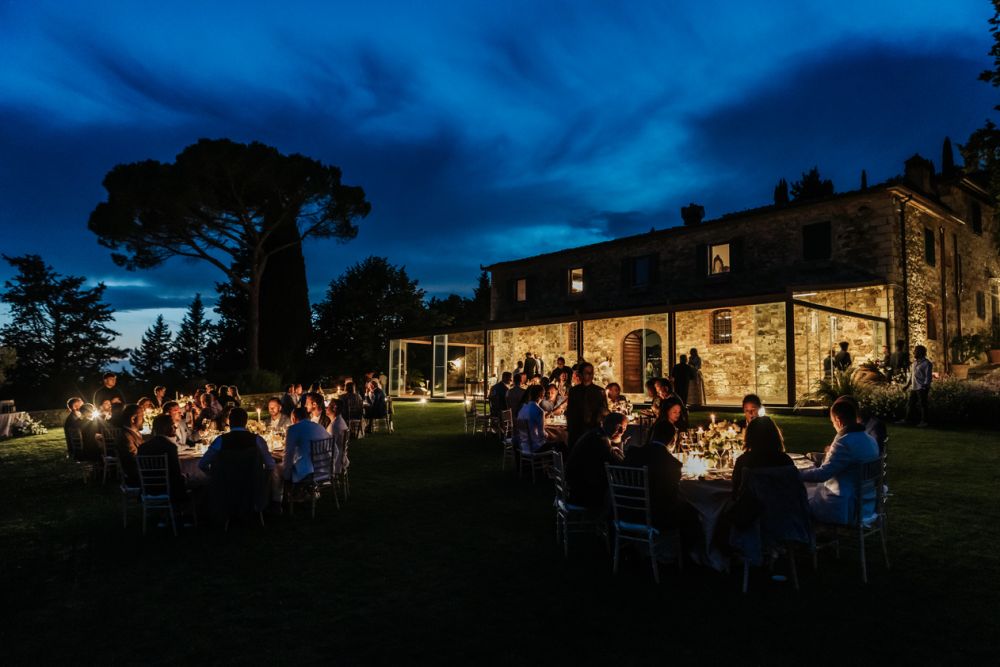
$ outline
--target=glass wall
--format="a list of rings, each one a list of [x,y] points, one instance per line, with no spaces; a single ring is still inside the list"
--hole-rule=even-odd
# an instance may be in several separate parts
[[[634,401],[645,401],[645,380],[669,374],[669,331],[667,314],[623,317],[583,321],[583,334],[584,358],[595,365],[595,383],[605,386],[612,381],[621,385],[623,393]]]
[[[840,342],[848,342],[848,349],[854,367],[868,361],[882,360],[885,352],[883,348],[887,343],[886,326],[884,322],[828,312],[797,304],[794,307],[794,324],[796,367],[796,388],[800,397],[812,391],[819,380],[830,375],[834,357],[840,350]]]
[[[675,318],[676,347],[678,354],[686,353],[695,347],[702,361],[701,373],[705,402],[711,404],[739,404],[746,393],[757,393],[765,402],[787,403],[787,387],[785,303],[755,305],[677,312]]]
[[[417,397],[454,398],[481,394],[483,390],[483,331],[458,333],[390,340],[389,395],[397,397]]]
[[[555,367],[557,358],[561,356],[565,359],[567,365],[572,366],[580,356],[577,349],[577,322],[538,325],[494,330],[488,331],[488,383],[491,387],[504,371],[516,371],[519,362],[523,363],[526,353],[530,352],[542,362],[544,372],[548,373]]]

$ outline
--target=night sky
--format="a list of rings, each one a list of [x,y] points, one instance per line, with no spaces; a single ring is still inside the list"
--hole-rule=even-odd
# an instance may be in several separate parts
[[[309,242],[305,248],[311,298],[316,301],[342,269],[372,253],[404,266],[430,294],[471,293],[481,265],[679,224],[679,207],[693,200],[706,206],[707,217],[769,203],[774,185],[781,176],[791,181],[814,165],[842,191],[856,188],[863,168],[872,184],[899,173],[904,159],[918,151],[938,164],[943,136],[960,143],[990,115],[997,93],[976,76],[989,65],[991,4],[983,0],[843,2],[496,2],[57,2],[0,0],[0,250],[6,254],[38,253],[59,271],[106,282],[125,346],[132,346],[159,312],[176,325],[196,290],[211,298],[221,274],[207,265],[172,260],[159,270],[130,273],[116,267],[85,226],[90,212],[104,197],[101,179],[114,164],[151,158],[170,161],[182,148],[202,137],[256,140],[342,167],[345,183],[363,185],[374,208],[352,243]],[[4,262],[0,279],[12,275]]]

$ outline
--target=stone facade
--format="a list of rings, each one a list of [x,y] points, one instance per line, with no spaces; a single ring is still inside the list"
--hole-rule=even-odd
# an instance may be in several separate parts
[[[707,221],[488,266],[492,275],[491,312],[485,365],[489,379],[515,366],[528,350],[542,357],[550,370],[561,355],[571,364],[582,357],[595,363],[599,382],[622,381],[625,337],[634,332],[652,332],[661,339],[659,369],[665,376],[678,355],[695,346],[700,353],[708,403],[731,404],[752,390],[771,403],[793,403],[824,375],[823,360],[840,341],[847,341],[856,363],[883,357],[883,349],[897,339],[927,346],[937,371],[947,371],[947,342],[956,335],[984,331],[995,316],[990,287],[1000,281],[1000,233],[990,198],[977,179],[955,171],[939,176],[928,161],[916,156],[907,161],[905,176],[883,184],[822,199],[743,211]],[[712,311],[730,310],[733,336],[729,342],[712,342]],[[729,270],[713,274],[711,260],[729,255]],[[583,271],[582,289],[575,290],[569,275]]]

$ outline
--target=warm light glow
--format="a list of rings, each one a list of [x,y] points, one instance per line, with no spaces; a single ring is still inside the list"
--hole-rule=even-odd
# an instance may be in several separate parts
[[[463,360],[461,358],[457,358],[459,359],[455,359],[452,363],[456,371],[461,369],[463,364]]]
[[[761,416],[766,416],[766,410],[764,406],[761,406],[758,413],[760,417]]]
[[[418,401],[422,404],[426,404],[428,401],[428,399],[426,398],[422,398]]]
[[[692,477],[700,477],[705,475],[709,469],[709,461],[698,455],[692,454],[683,456],[682,470],[682,474]]]

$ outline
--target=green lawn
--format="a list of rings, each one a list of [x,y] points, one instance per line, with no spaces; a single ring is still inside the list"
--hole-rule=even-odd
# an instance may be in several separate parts
[[[174,664],[178,662],[367,664],[404,661],[521,664],[545,661],[684,662],[756,664],[858,662],[891,664],[968,661],[996,656],[1000,594],[997,485],[1000,443],[997,433],[891,429],[890,464],[893,498],[889,540],[892,571],[872,557],[869,586],[862,586],[853,554],[824,554],[817,574],[801,559],[802,593],[762,578],[752,581],[750,595],[740,595],[738,578],[688,567],[682,576],[667,567],[662,585],[654,586],[645,560],[628,561],[615,579],[602,543],[579,536],[567,561],[554,543],[550,484],[525,482],[499,470],[499,445],[463,435],[461,405],[397,404],[397,434],[373,436],[352,446],[353,497],[341,511],[322,501],[315,521],[303,515],[270,518],[266,528],[239,528],[227,535],[211,529],[187,530],[176,540],[160,529],[143,539],[137,521],[123,531],[117,487],[84,486],[73,464],[64,460],[63,432],[0,443],[0,572],[8,619],[0,628],[6,663]],[[828,420],[779,416],[790,450],[819,450],[833,435]]]

